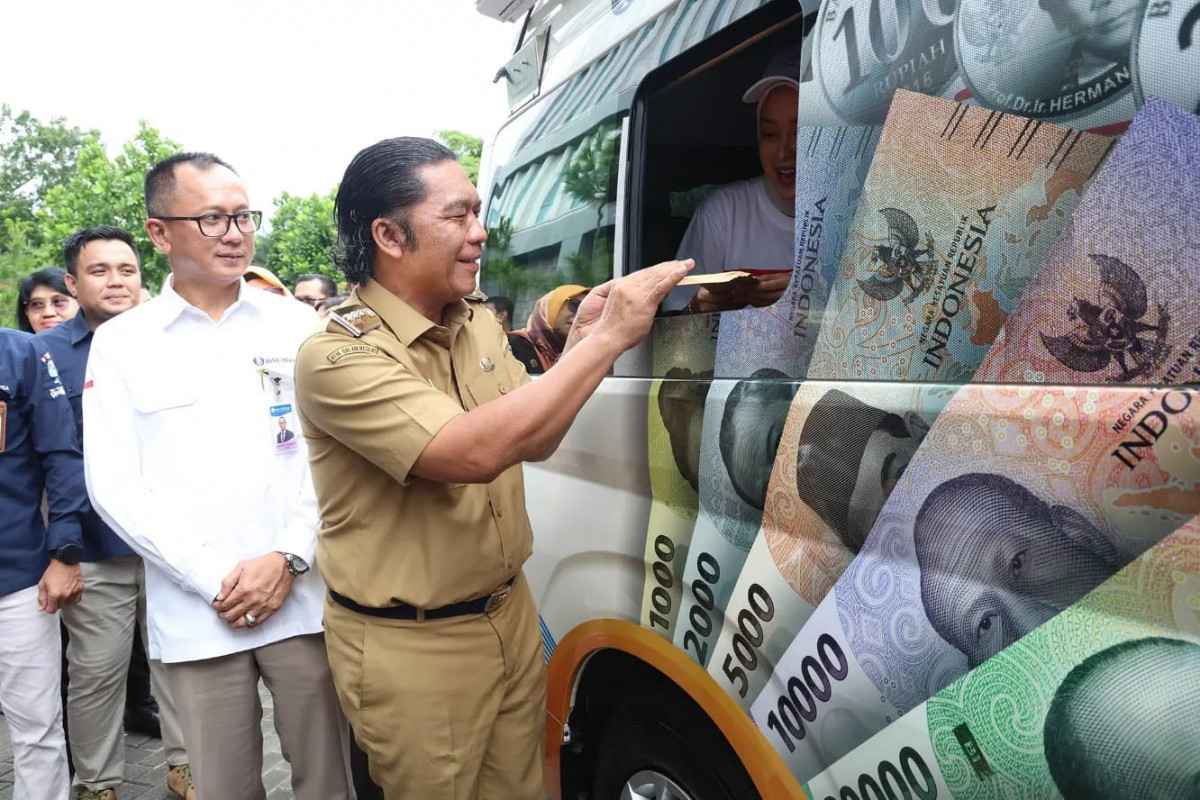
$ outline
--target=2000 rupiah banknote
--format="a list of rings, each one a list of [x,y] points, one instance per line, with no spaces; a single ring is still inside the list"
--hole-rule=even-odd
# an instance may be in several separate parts
[[[813,800],[906,796],[971,800],[1193,800],[1200,792],[1200,518],[1195,519],[1156,545],[1060,615],[968,673],[812,779],[806,788]]]

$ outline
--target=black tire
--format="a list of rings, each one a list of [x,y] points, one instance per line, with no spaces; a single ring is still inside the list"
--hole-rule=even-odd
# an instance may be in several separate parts
[[[638,698],[625,701],[613,711],[604,729],[596,764],[591,800],[619,800],[627,781],[639,772],[649,770],[668,776],[693,800],[756,800],[760,797],[740,761],[717,727],[682,692],[676,702],[665,702],[675,693],[669,693],[666,697]]]

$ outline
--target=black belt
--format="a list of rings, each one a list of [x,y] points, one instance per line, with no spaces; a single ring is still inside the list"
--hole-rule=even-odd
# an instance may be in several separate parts
[[[489,612],[499,607],[506,598],[516,577],[510,579],[499,589],[483,597],[437,608],[424,610],[423,619],[441,619]],[[330,589],[329,594],[332,600],[339,605],[354,612],[375,617],[404,620],[416,620],[421,610],[411,605],[403,604],[386,607],[375,607],[365,606]]]

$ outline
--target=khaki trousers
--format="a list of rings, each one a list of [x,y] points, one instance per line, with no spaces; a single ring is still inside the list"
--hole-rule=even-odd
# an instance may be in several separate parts
[[[128,556],[81,564],[85,588],[80,603],[62,609],[63,620],[71,637],[66,651],[69,679],[67,709],[69,734],[76,784],[94,790],[119,787],[124,777],[125,751],[123,724],[128,674],[135,624],[142,629],[143,642],[147,641],[146,629],[145,568],[140,556]],[[161,661],[150,659],[152,692],[158,701],[167,765],[171,766],[189,763],[177,717]]]
[[[265,800],[266,794],[262,781],[263,743],[261,726],[262,710],[257,684],[261,677],[273,699],[275,728],[279,736],[282,753],[292,770],[292,789],[296,800],[348,800],[352,797],[348,777],[348,732],[334,693],[322,634],[297,636],[251,650],[211,659],[166,664],[166,672],[176,699],[199,800]]]
[[[328,600],[325,617],[329,656],[338,695],[360,745],[369,758],[371,776],[389,800],[539,800],[544,797],[542,761],[546,697],[545,659],[537,613],[527,582],[521,574],[505,602],[492,613],[421,622],[384,619],[357,614]]]

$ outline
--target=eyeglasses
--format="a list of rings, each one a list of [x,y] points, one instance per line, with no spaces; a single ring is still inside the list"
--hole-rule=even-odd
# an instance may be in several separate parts
[[[233,214],[218,213],[214,212],[198,216],[155,216],[154,219],[166,221],[194,221],[203,235],[210,238],[218,238],[226,235],[235,220],[239,231],[246,234],[251,234],[258,230],[261,224],[262,216],[262,211],[244,211]]]
[[[67,311],[70,307],[73,299],[62,295],[56,295],[50,300],[50,304],[55,311],[61,313]],[[45,300],[41,299],[29,300],[25,307],[27,311],[35,314],[39,314],[45,311],[47,304]]]
[[[295,295],[296,299],[309,305],[315,307],[322,303],[329,298],[323,297],[307,296]]]

